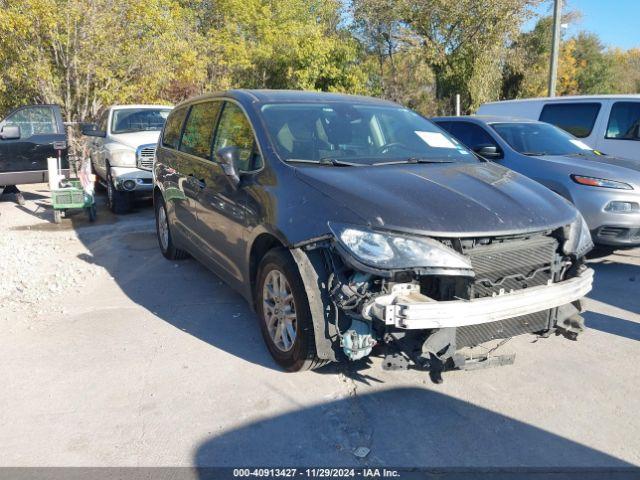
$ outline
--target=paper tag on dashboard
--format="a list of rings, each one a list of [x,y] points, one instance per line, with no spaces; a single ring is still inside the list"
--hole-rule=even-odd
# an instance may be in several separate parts
[[[592,150],[592,148],[588,146],[588,145],[581,141],[576,139],[570,139],[571,144],[572,143],[579,148],[585,150]]]
[[[426,143],[431,147],[438,148],[449,148],[453,149],[457,148],[455,144],[444,135],[442,133],[438,132],[415,131],[416,135],[417,135]]]

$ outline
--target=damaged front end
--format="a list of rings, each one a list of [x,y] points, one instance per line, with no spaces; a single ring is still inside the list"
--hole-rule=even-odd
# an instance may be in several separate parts
[[[429,370],[434,381],[441,381],[440,372],[450,368],[470,369],[488,365],[513,363],[513,356],[467,355],[464,350],[494,340],[506,339],[526,333],[547,335],[555,331],[575,340],[583,325],[580,300],[591,290],[593,271],[584,265],[584,254],[593,246],[583,219],[579,216],[572,225],[541,232],[507,235],[446,238],[432,238],[378,231],[347,225],[330,225],[333,234],[331,238],[306,245],[303,249],[321,259],[327,274],[325,290],[331,303],[332,315],[326,317],[325,337],[332,342],[335,358],[360,359],[370,354],[376,345],[386,347],[383,367],[389,369],[419,368]]]

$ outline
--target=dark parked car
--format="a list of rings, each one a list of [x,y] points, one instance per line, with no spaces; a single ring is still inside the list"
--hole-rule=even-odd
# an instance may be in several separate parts
[[[154,196],[158,238],[162,253],[171,260],[191,254],[235,288],[255,307],[267,347],[280,366],[293,371],[347,358],[355,361],[370,354],[375,344],[386,344],[385,368],[424,367],[438,380],[443,367],[467,367],[471,359],[456,352],[489,340],[557,329],[571,336],[581,330],[580,300],[591,288],[593,271],[583,265],[583,255],[593,246],[583,219],[571,204],[530,179],[479,158],[423,117],[394,103],[364,97],[292,91],[235,91],[200,97],[178,105],[169,116],[158,144],[154,175]]]
[[[13,111],[0,122],[0,193],[9,191],[18,192],[16,186],[22,184],[40,183],[48,181],[47,158],[57,156],[57,149],[62,150],[63,162],[63,170],[68,168],[66,150],[67,137],[65,131],[60,110],[57,105],[31,105],[21,107]]]

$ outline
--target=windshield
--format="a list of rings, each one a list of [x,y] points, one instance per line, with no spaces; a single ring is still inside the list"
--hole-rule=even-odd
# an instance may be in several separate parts
[[[587,145],[564,131],[550,124],[538,123],[497,123],[491,125],[496,132],[513,148],[520,153],[531,155],[570,155],[591,153],[592,149]]]
[[[140,131],[161,131],[171,110],[170,108],[132,108],[130,109],[122,109],[114,110],[112,116],[111,133],[116,134]]]
[[[332,102],[328,103],[291,103],[265,104],[261,109],[266,127],[279,156],[286,161],[323,162],[344,165],[365,165],[411,161],[442,162],[475,162],[480,161],[458,142],[433,124],[411,110],[399,107]]]

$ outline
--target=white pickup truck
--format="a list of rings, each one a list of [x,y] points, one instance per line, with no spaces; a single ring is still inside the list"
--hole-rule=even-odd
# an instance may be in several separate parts
[[[150,196],[153,189],[152,170],[158,136],[172,107],[164,105],[113,105],[105,111],[96,124],[85,124],[81,132],[89,138],[87,142],[88,152],[97,181],[106,188],[109,208],[116,214],[126,213],[132,208],[135,196]]]

